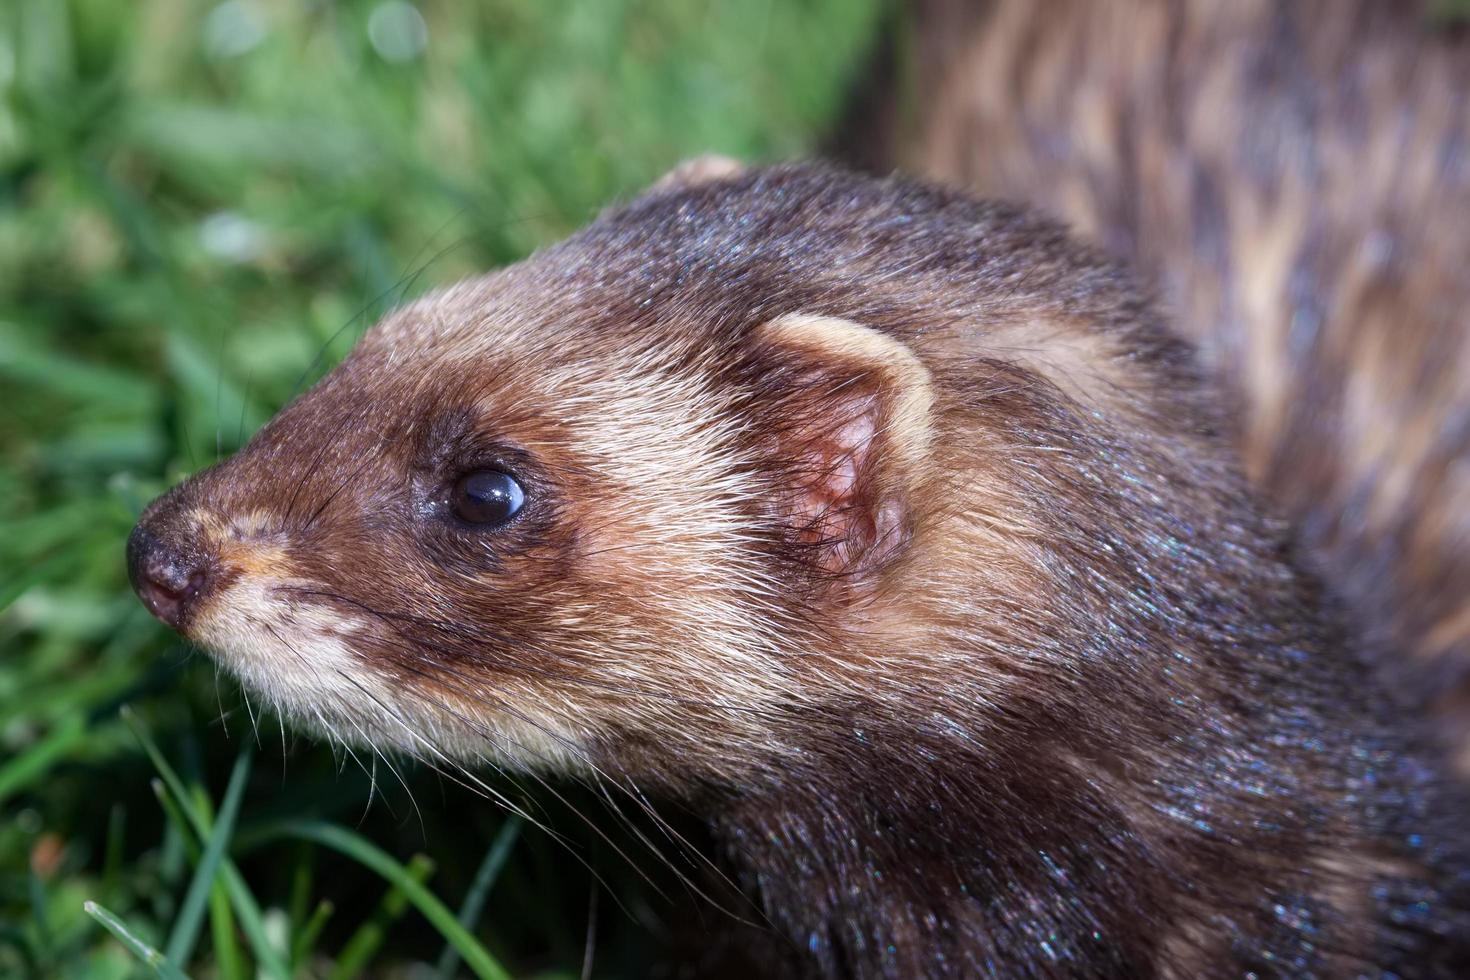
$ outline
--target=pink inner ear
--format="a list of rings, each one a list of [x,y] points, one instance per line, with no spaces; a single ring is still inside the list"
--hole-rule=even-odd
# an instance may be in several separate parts
[[[840,575],[872,562],[886,549],[879,533],[885,525],[896,525],[900,509],[882,502],[873,472],[878,438],[879,399],[868,397],[843,405],[852,415],[832,429],[821,433],[806,446],[798,472],[799,488],[791,503],[799,543],[812,547],[812,562],[819,570]]]
[[[933,399],[928,369],[900,339],[842,318],[792,314],[768,322],[757,329],[768,348],[756,367],[762,391],[779,393],[779,398],[752,420],[784,476],[774,499],[784,539],[792,545],[791,559],[853,598],[869,574],[881,570],[904,547],[910,527],[910,496],[929,442],[929,414]]]

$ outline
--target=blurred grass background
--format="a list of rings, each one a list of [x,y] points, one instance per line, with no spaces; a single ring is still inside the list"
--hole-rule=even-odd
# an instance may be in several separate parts
[[[236,688],[144,614],[124,581],[122,542],[141,506],[172,482],[238,447],[296,388],[336,362],[363,328],[405,296],[513,260],[577,227],[606,203],[633,194],[683,157],[710,150],[761,161],[809,153],[833,127],[880,31],[881,0],[485,0],[480,3],[305,0],[5,0],[0,7],[0,977],[249,976],[450,976],[463,973],[572,976],[582,973],[589,909],[600,892],[594,976],[645,976],[683,892],[661,897],[573,815],[549,813],[566,843],[507,824],[503,811],[435,774],[338,757],[251,714]],[[468,958],[445,953],[452,938]]]

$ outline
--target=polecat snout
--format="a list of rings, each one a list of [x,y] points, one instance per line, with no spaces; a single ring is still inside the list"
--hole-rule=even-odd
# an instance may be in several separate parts
[[[1133,284],[1106,260],[1038,217],[898,180],[874,181],[808,165],[737,173],[687,172],[524,263],[417,301],[375,327],[341,366],[267,425],[237,456],[178,487],[147,510],[128,545],[132,577],[149,609],[212,653],[284,713],[331,736],[423,756],[622,776],[702,806],[776,928],[792,939],[790,971],[851,976],[1462,976],[1470,966],[1470,886],[1466,818],[1413,727],[1374,691],[1349,628],[1241,479],[1212,389]]]

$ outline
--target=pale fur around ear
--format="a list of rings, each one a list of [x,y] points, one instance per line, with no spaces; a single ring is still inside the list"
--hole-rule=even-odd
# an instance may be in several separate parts
[[[762,338],[775,343],[805,350],[816,360],[834,369],[869,374],[884,379],[886,392],[883,433],[891,451],[896,453],[909,465],[917,465],[927,453],[931,437],[930,418],[934,397],[934,389],[929,371],[907,345],[881,332],[846,319],[804,314],[791,314],[768,322],[759,328]]]
[[[803,548],[813,569],[845,576],[884,564],[907,541],[911,495],[922,474],[932,438],[933,384],[927,368],[905,344],[878,331],[841,318],[796,314],[770,321],[757,328],[757,340],[773,357],[780,409],[773,414],[777,448],[788,474],[783,506],[793,530],[793,542]]]
[[[667,173],[652,185],[654,190],[661,190],[692,187],[739,175],[746,169],[744,164],[732,158],[716,154],[706,154],[683,161]]]

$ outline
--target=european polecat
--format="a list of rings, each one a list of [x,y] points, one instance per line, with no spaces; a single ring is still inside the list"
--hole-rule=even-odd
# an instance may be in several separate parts
[[[1208,378],[1125,273],[1045,218],[900,179],[872,180],[813,165],[742,171],[706,166],[681,173],[524,263],[425,297],[389,316],[320,384],[283,410],[235,457],[190,479],[148,508],[128,544],[129,571],[144,602],[293,720],[332,736],[422,756],[624,779],[700,810],[785,944],[772,945],[786,972],[830,976],[1464,976],[1470,968],[1470,857],[1464,804],[1413,717],[1379,691],[1352,623],[1242,476],[1229,421]]]

